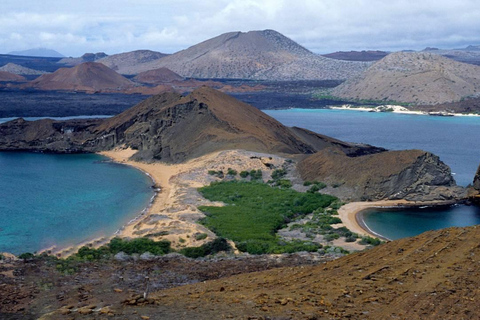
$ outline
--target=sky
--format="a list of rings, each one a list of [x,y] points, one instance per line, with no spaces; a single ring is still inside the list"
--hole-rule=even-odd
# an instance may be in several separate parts
[[[168,53],[173,53],[226,32],[274,29],[316,53],[357,50],[376,50],[395,51],[407,49],[420,50],[426,47],[461,48],[470,45],[480,45],[480,4],[478,0],[298,0],[291,1],[281,0],[69,0],[0,0],[0,53],[41,47],[55,50],[67,56],[77,57],[87,52],[103,52],[110,54],[145,49]]]

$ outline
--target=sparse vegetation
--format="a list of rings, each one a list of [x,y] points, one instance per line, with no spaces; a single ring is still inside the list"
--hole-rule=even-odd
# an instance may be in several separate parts
[[[224,178],[224,174],[223,171],[219,170],[220,171],[210,170],[208,172],[209,175],[215,176],[221,179]]]
[[[331,204],[336,198],[327,195],[302,193],[289,189],[274,188],[265,184],[252,182],[234,181],[213,183],[209,186],[198,189],[205,198],[214,201],[222,201],[228,205],[221,207],[209,207],[205,206],[199,208],[208,216],[201,222],[218,235],[233,240],[239,250],[254,254],[291,252],[300,250],[315,251],[321,246],[312,243],[299,241],[291,242],[282,241],[275,233],[293,219],[308,214],[319,208],[324,208]]]
[[[381,240],[377,238],[373,238],[369,236],[365,236],[361,238],[360,244],[376,246],[382,243],[382,241]]]
[[[235,176],[237,175],[237,171],[231,168],[228,168],[227,173],[227,175],[231,176]]]
[[[249,176],[249,172],[247,171],[241,171],[239,175],[240,175],[241,178],[247,178]]]
[[[194,258],[203,257],[209,255],[215,254],[222,251],[230,251],[232,248],[224,238],[217,238],[199,247],[190,247],[180,250],[180,253],[187,257]]]
[[[209,236],[205,233],[197,233],[195,236],[195,240],[199,241],[202,240],[206,239]]]

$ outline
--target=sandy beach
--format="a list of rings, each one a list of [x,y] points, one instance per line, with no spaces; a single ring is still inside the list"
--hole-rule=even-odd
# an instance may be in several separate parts
[[[453,204],[453,201],[444,201],[446,202],[434,201],[415,202],[404,200],[380,200],[382,201],[366,202],[352,202],[344,205],[338,210],[339,216],[345,226],[351,231],[360,235],[375,237],[384,240],[389,240],[389,239],[369,229],[363,222],[361,218],[361,212],[368,209],[375,208],[407,207],[433,206]]]
[[[410,110],[405,107],[397,105],[383,105],[375,107],[358,107],[350,105],[343,105],[338,107],[334,106],[331,106],[330,109],[339,110],[346,110],[368,112],[389,112],[401,114],[419,115],[442,116],[446,116],[479,117],[480,115],[478,114],[451,113],[449,112],[429,112]]]

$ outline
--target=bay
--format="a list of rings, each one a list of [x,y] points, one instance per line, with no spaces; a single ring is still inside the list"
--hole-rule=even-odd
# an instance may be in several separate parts
[[[286,125],[301,127],[345,141],[369,144],[393,150],[412,149],[420,149],[434,153],[451,168],[458,185],[465,186],[472,183],[474,175],[480,163],[480,117],[443,117],[389,113],[375,113],[345,110],[317,109],[289,109],[287,110],[266,110],[265,112]],[[480,207],[460,205],[451,207],[414,209],[405,209],[390,211],[372,209],[362,214],[364,222],[372,231],[390,239],[396,239],[416,235],[429,230],[445,228],[452,226],[466,226],[480,224]]]
[[[128,166],[109,162],[107,158],[96,154],[59,155],[17,152],[0,152],[0,250],[14,253],[33,252],[55,245],[63,247],[101,236],[109,236],[147,207],[154,194],[151,179],[140,171]]]

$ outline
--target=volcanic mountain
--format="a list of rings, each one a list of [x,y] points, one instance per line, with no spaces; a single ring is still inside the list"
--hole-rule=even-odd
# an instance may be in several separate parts
[[[158,84],[169,83],[175,81],[181,81],[185,79],[173,71],[172,71],[167,68],[161,68],[152,70],[139,73],[138,75],[134,77],[134,80],[141,83],[152,84]]]
[[[27,80],[23,77],[19,75],[13,73],[2,71],[0,71],[0,81],[9,82],[18,82],[25,81]]]
[[[104,65],[96,62],[87,62],[72,68],[62,68],[51,74],[45,74],[34,80],[27,85],[36,89],[45,90],[70,90],[90,92],[103,91],[118,91],[135,86],[132,82]]]
[[[99,52],[95,53],[86,53],[84,54],[80,57],[74,58],[70,57],[61,59],[58,63],[70,66],[75,66],[85,62],[94,62],[100,59],[107,57],[108,55],[103,52]]]
[[[432,53],[415,53],[397,52],[389,55],[374,64],[363,74],[345,82],[333,90],[332,94],[339,97],[360,99],[394,101],[418,104],[434,104],[457,101],[465,97],[480,94],[480,67],[455,61]]]
[[[290,39],[273,30],[262,30],[264,31],[232,32],[223,34],[161,59],[141,64],[121,71],[130,74],[137,74],[141,72],[166,67],[184,77],[276,80],[346,79],[356,75],[367,68],[370,63],[341,61],[327,58],[314,54]]]
[[[146,63],[157,60],[164,57],[169,56],[166,54],[149,50],[138,50],[129,52],[111,55],[102,59],[98,60],[98,62],[103,64],[121,74],[129,74],[128,70],[132,67],[141,64]]]

